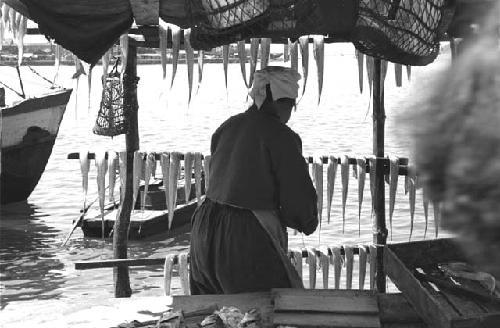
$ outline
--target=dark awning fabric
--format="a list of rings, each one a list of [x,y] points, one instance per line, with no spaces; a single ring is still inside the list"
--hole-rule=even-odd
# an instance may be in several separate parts
[[[40,31],[44,34],[54,39],[58,44],[71,51],[81,59],[94,65],[122,34],[129,29],[133,22],[132,10],[128,0],[72,0],[68,1],[54,0],[20,0],[28,9],[30,18],[37,23]]]

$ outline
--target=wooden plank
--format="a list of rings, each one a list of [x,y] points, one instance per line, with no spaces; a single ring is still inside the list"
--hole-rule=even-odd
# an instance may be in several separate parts
[[[379,294],[377,295],[379,307],[379,316],[382,323],[385,327],[385,324],[398,323],[413,323],[424,324],[423,321],[402,293],[395,293],[393,294]]]
[[[165,260],[164,258],[144,258],[140,259],[112,259],[95,261],[75,262],[75,270],[82,270],[100,268],[107,268],[123,266],[138,266],[159,265],[163,265]]]
[[[281,289],[272,289],[272,295],[274,303],[275,311],[306,311],[323,312],[342,313],[365,314],[378,314],[378,306],[376,293],[369,291],[333,290],[319,290]]]
[[[138,25],[155,25],[155,26],[159,24],[159,0],[130,0],[130,2],[135,22]]]
[[[297,326],[302,327],[347,327],[370,328],[378,328],[382,326],[377,315],[368,315],[321,313],[316,314],[304,313],[275,313],[273,315],[273,324],[275,325]]]
[[[495,314],[488,314],[473,316],[465,318],[464,317],[460,318],[453,319],[451,322],[451,327],[456,328],[498,328],[500,325],[500,312]]]

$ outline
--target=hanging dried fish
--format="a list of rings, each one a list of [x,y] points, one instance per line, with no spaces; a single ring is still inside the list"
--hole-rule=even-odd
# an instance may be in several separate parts
[[[261,64],[260,68],[262,69],[268,66],[270,53],[271,38],[261,38],[261,42],[260,40],[261,46]]]
[[[327,215],[328,223],[330,223],[331,211],[332,201],[334,192],[334,188],[337,170],[337,158],[333,156],[330,156],[330,161],[327,170]]]
[[[242,40],[240,42],[239,40],[237,44],[238,48],[238,57],[239,59],[242,76],[246,87],[248,88],[248,83],[246,77],[246,63],[247,61],[246,57],[245,42],[246,41]]]
[[[313,36],[313,54],[317,65],[318,79],[318,104],[319,106],[322,91],[323,83],[324,61],[324,36],[322,35],[317,35]]]
[[[88,104],[88,110],[90,114],[91,102],[91,95],[92,77],[92,71],[93,67],[92,65],[88,65],[87,74],[88,95],[88,100],[87,98]]]
[[[248,87],[251,88],[253,84],[254,74],[256,70],[257,65],[259,48],[260,42],[260,38],[251,38],[250,49],[250,73]]]
[[[290,51],[289,47],[290,43],[290,41],[288,38],[288,42],[284,44],[283,53],[283,60],[284,62],[288,62],[290,59]]]
[[[171,152],[170,155],[170,160],[169,179],[168,183],[169,193],[168,218],[169,222],[169,230],[171,226],[173,221],[173,220],[177,202],[177,192],[178,178],[180,170],[180,162],[181,154],[177,152]]]
[[[160,162],[162,173],[162,179],[165,196],[167,210],[170,212],[170,205],[169,186],[170,158],[170,154],[167,152],[162,152],[160,158]]]
[[[150,153],[146,155],[146,157],[144,175],[144,191],[141,200],[141,211],[144,211],[145,207],[146,198],[149,190],[149,185],[150,179],[152,175],[153,166],[156,160],[155,159],[155,155],[154,153]]]
[[[115,151],[112,151],[108,152],[108,169],[109,191],[109,202],[113,204],[114,204],[115,200],[114,193],[116,181],[116,170],[118,163],[118,155]]]
[[[343,226],[342,231],[345,232],[345,211],[347,199],[348,192],[349,176],[349,158],[346,154],[342,157],[341,164],[341,169],[342,191],[342,208]]]
[[[313,248],[311,248],[307,250],[308,253],[307,262],[309,266],[309,288],[311,289],[315,289],[316,285],[316,273],[317,265],[316,254],[316,250]]]
[[[364,190],[366,175],[366,160],[363,158],[357,158],[356,161],[357,161],[358,179],[358,202],[359,206],[358,217],[358,231],[360,237],[361,225],[361,214],[363,199]]]
[[[368,81],[370,93],[370,96],[372,93],[373,82],[374,70],[374,58],[370,56],[366,56],[366,68]]]
[[[222,49],[223,65],[225,82],[226,92],[228,84],[227,81],[227,76],[229,60],[229,45],[224,45],[223,44]]]
[[[433,208],[434,214],[434,221],[435,231],[435,235],[436,239],[438,237],[440,221],[440,212],[439,203],[437,202],[432,201]]]
[[[77,83],[78,83],[80,75],[85,75],[86,73],[82,63],[79,58],[75,55],[73,55],[73,58],[75,66],[76,72],[73,74],[72,79],[77,79]]]
[[[188,258],[188,254],[185,252],[181,253],[180,253],[178,258],[179,260],[179,274],[181,282],[181,286],[185,295],[190,295],[189,279]]]
[[[398,87],[402,87],[402,65],[400,64],[394,64],[395,74],[395,79],[397,88]]]
[[[166,79],[167,56],[168,38],[168,32],[166,27],[165,27],[161,24],[159,24],[159,40],[160,54],[162,70],[162,75],[163,79]]]
[[[346,289],[352,289],[352,278],[353,274],[354,258],[354,252],[352,247],[347,245],[344,245],[345,258],[346,272]]]
[[[202,80],[203,75],[204,57],[204,50],[199,50],[198,53],[198,82],[197,93],[198,93]]]
[[[3,12],[2,14],[3,5],[6,5],[4,4],[3,3],[1,7],[0,5],[0,51],[3,49],[3,45],[5,32],[5,26],[4,21],[2,16]]]
[[[165,258],[164,267],[164,291],[166,296],[170,296],[171,287],[171,283],[173,270],[174,262],[176,255],[172,254],[167,254]]]
[[[202,154],[199,152],[195,152],[194,155],[194,170],[195,184],[195,188],[198,207],[202,202]]]
[[[389,170],[390,180],[389,185],[390,183],[389,192],[389,216],[391,235],[391,241],[392,239],[392,235],[393,227],[392,229],[393,215],[395,206],[396,194],[398,184],[399,170],[399,157],[389,156]]]
[[[184,179],[185,183],[184,187],[185,193],[185,198],[186,204],[190,201],[192,175],[193,165],[194,154],[190,152],[188,152],[184,154]]]
[[[172,75],[171,84],[170,88],[172,88],[176,74],[179,57],[179,53],[181,45],[181,34],[182,30],[178,27],[172,24],[168,26],[172,33],[172,66],[173,64],[172,71]]]
[[[381,60],[381,88],[383,91],[384,87],[385,81],[387,73],[388,67],[388,61],[384,60]]]
[[[204,156],[204,167],[205,185],[205,190],[208,190],[209,186],[209,177],[210,179],[209,172],[211,156],[209,155],[206,156]]]
[[[143,162],[144,154],[141,152],[135,151],[134,154],[133,178],[133,198],[132,202],[133,206],[135,206],[137,198],[139,192],[141,175],[142,175]]]
[[[299,250],[293,250],[292,252],[294,261],[294,265],[297,272],[300,278],[302,279],[303,275],[303,271],[302,266],[303,268],[302,261],[302,252]]]
[[[88,177],[90,166],[90,161],[88,157],[88,151],[80,151],[79,156],[81,173],[82,175],[82,184],[84,200],[83,204],[83,208],[85,211],[86,207],[87,200],[88,186]]]
[[[424,240],[426,237],[426,235],[428,227],[428,209],[430,200],[429,198],[428,191],[426,186],[424,186],[422,191],[423,205],[424,215],[425,221]]]
[[[341,271],[343,261],[341,253],[340,247],[336,246],[330,248],[332,253],[331,262],[334,267],[334,287],[335,289],[339,289],[340,287]]]
[[[120,37],[120,41],[121,61],[121,75],[123,76],[127,66],[128,56],[128,47],[129,43],[128,34],[124,34]]]
[[[108,75],[108,70],[110,62],[112,49],[111,47],[102,57],[102,64],[103,74],[101,79],[104,86],[107,77]]]
[[[303,81],[303,90],[302,95],[304,95],[306,87],[307,80],[308,74],[309,52],[309,37],[307,36],[303,36],[298,39],[299,42],[302,60]]]
[[[18,51],[18,66],[21,66],[23,60],[24,50],[24,37],[27,31],[27,17],[23,16],[24,15],[19,14],[20,18],[20,22],[18,26],[17,27],[17,38],[16,36]]]
[[[190,39],[191,33],[191,29],[186,29],[184,32],[184,41],[186,56],[188,74],[189,96],[188,100],[188,104],[190,103],[192,90],[193,80],[194,57],[194,51],[191,45]]]
[[[409,238],[411,241],[412,231],[413,233],[414,219],[415,208],[416,198],[416,181],[417,177],[416,174],[415,167],[410,165],[409,167],[408,165],[409,187],[409,192],[410,214],[410,234]]]
[[[372,202],[372,214],[374,210],[375,198],[375,186],[376,166],[376,158],[373,156],[368,156],[367,159],[369,163],[370,173],[369,171],[370,183],[370,190]]]
[[[105,219],[104,221],[105,216],[104,212],[105,210],[104,205],[105,207],[105,179],[107,168],[107,164],[104,152],[96,152],[95,156],[95,160],[97,169],[97,183],[98,191],[99,205],[101,216],[101,236],[103,240],[105,236]]]
[[[298,71],[298,41],[293,42],[289,41],[290,43],[289,48],[290,46],[290,56],[291,68],[297,71]]]
[[[119,166],[120,186],[120,203],[123,204],[124,197],[125,193],[126,183],[127,161],[127,152],[119,152]]]
[[[374,245],[370,245],[369,248],[369,252],[370,272],[370,289],[375,291],[376,287],[376,277],[377,257],[377,247]]]
[[[406,66],[407,76],[408,81],[412,80],[411,79],[411,67],[412,66],[408,65]]]
[[[362,245],[359,245],[359,289],[363,291],[364,287],[366,274],[367,250],[366,246]]]
[[[323,200],[323,165],[320,159],[320,162],[313,163],[312,166],[313,178],[316,189],[317,197],[317,206],[319,222],[321,227],[322,216]]]
[[[321,247],[319,251],[319,257],[320,267],[322,271],[323,285],[323,289],[328,289],[329,271],[329,263],[328,248],[326,247]]]
[[[451,37],[449,41],[449,45],[451,54],[451,59],[453,63],[456,59],[457,55],[457,49],[455,41],[453,37]]]
[[[363,53],[356,49],[355,51],[355,55],[357,59],[358,67],[358,78],[360,93],[364,92],[363,91],[363,81],[364,83],[363,74],[364,55]]]

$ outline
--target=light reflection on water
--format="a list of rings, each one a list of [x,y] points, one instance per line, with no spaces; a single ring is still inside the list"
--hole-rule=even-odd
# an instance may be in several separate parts
[[[0,225],[0,275],[2,308],[14,301],[57,298],[70,300],[82,297],[113,297],[113,278],[111,269],[76,271],[73,262],[113,258],[111,240],[85,239],[78,228],[65,248],[60,246],[78,215],[82,204],[81,179],[78,162],[66,159],[67,154],[82,149],[123,149],[125,144],[122,136],[111,139],[93,135],[91,131],[100,99],[99,81],[101,69],[97,66],[94,70],[91,109],[88,110],[86,79],[80,81],[78,97],[74,94],[69,104],[50,159],[40,182],[27,202],[2,206]],[[205,64],[204,82],[188,107],[187,102],[187,80],[185,66],[180,64],[173,89],[169,90],[167,83],[162,81],[159,66],[138,66],[139,82],[139,121],[141,150],[167,151],[171,150],[208,152],[210,135],[220,123],[228,117],[245,109],[245,91],[238,63],[229,65],[229,91],[225,91],[222,64]],[[359,94],[357,79],[357,64],[351,47],[343,52],[332,52],[326,56],[325,79],[321,104],[317,106],[316,67],[311,58],[307,90],[290,122],[290,126],[302,136],[305,155],[350,154],[364,156],[372,153],[372,126],[367,83],[363,96]],[[338,172],[330,225],[323,222],[321,230],[308,237],[289,235],[291,248],[306,246],[317,247],[320,239],[322,245],[371,243],[372,238],[372,225],[368,178],[365,187],[360,234],[358,230],[358,205],[357,180],[351,178],[347,205],[346,232],[342,233],[340,174]],[[395,88],[392,66],[390,64],[386,85],[386,153],[412,158],[411,139],[405,126],[397,124],[396,116],[411,108],[412,100],[423,97],[422,85],[432,85],[433,75],[447,65],[449,58],[445,55],[426,68],[413,68],[412,84],[405,81],[403,88]],[[129,254],[130,258],[163,257],[168,252],[184,250],[188,247],[189,233],[184,233],[173,239],[160,235],[147,241],[129,241]],[[132,268],[130,274],[133,293],[141,296],[162,295],[162,266]],[[403,180],[401,176],[393,226],[393,241],[409,241],[409,202],[403,191]],[[424,225],[421,194],[417,194],[417,207],[413,239],[423,239]],[[47,84],[26,72],[25,91],[44,90]],[[64,85],[71,86],[72,67],[62,67],[59,74]],[[90,174],[89,200],[96,198],[95,169],[92,163]],[[16,74],[12,68],[0,67],[1,76],[15,83]],[[36,67],[38,71],[47,76],[53,76],[53,67]],[[173,293],[180,293],[180,284],[174,279]],[[434,235],[432,220],[426,238]],[[326,208],[322,218],[326,221]]]

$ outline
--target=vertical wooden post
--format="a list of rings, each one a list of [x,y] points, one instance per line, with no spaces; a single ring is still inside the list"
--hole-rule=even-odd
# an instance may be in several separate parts
[[[5,107],[5,89],[2,87],[0,87],[0,107]]]
[[[130,219],[130,215],[134,207],[133,200],[133,173],[134,151],[139,150],[138,117],[137,84],[138,80],[137,75],[137,57],[136,46],[129,42],[126,70],[123,77],[123,104],[128,110],[129,130],[126,136],[127,168],[124,197],[114,225],[113,242],[114,259],[123,259],[127,258],[128,242],[128,234]],[[115,289],[115,297],[131,297],[131,292],[128,265],[113,268]]]
[[[373,97],[373,152],[376,157],[375,196],[374,204],[375,222],[373,242],[378,245],[386,245],[388,230],[387,232],[385,217],[385,196],[384,173],[384,165],[383,160],[384,154],[385,114],[384,101],[383,82],[381,78],[381,59],[374,59]],[[383,249],[379,248],[377,252],[376,278],[377,282],[377,290],[382,293],[386,291],[385,276],[383,265]]]

